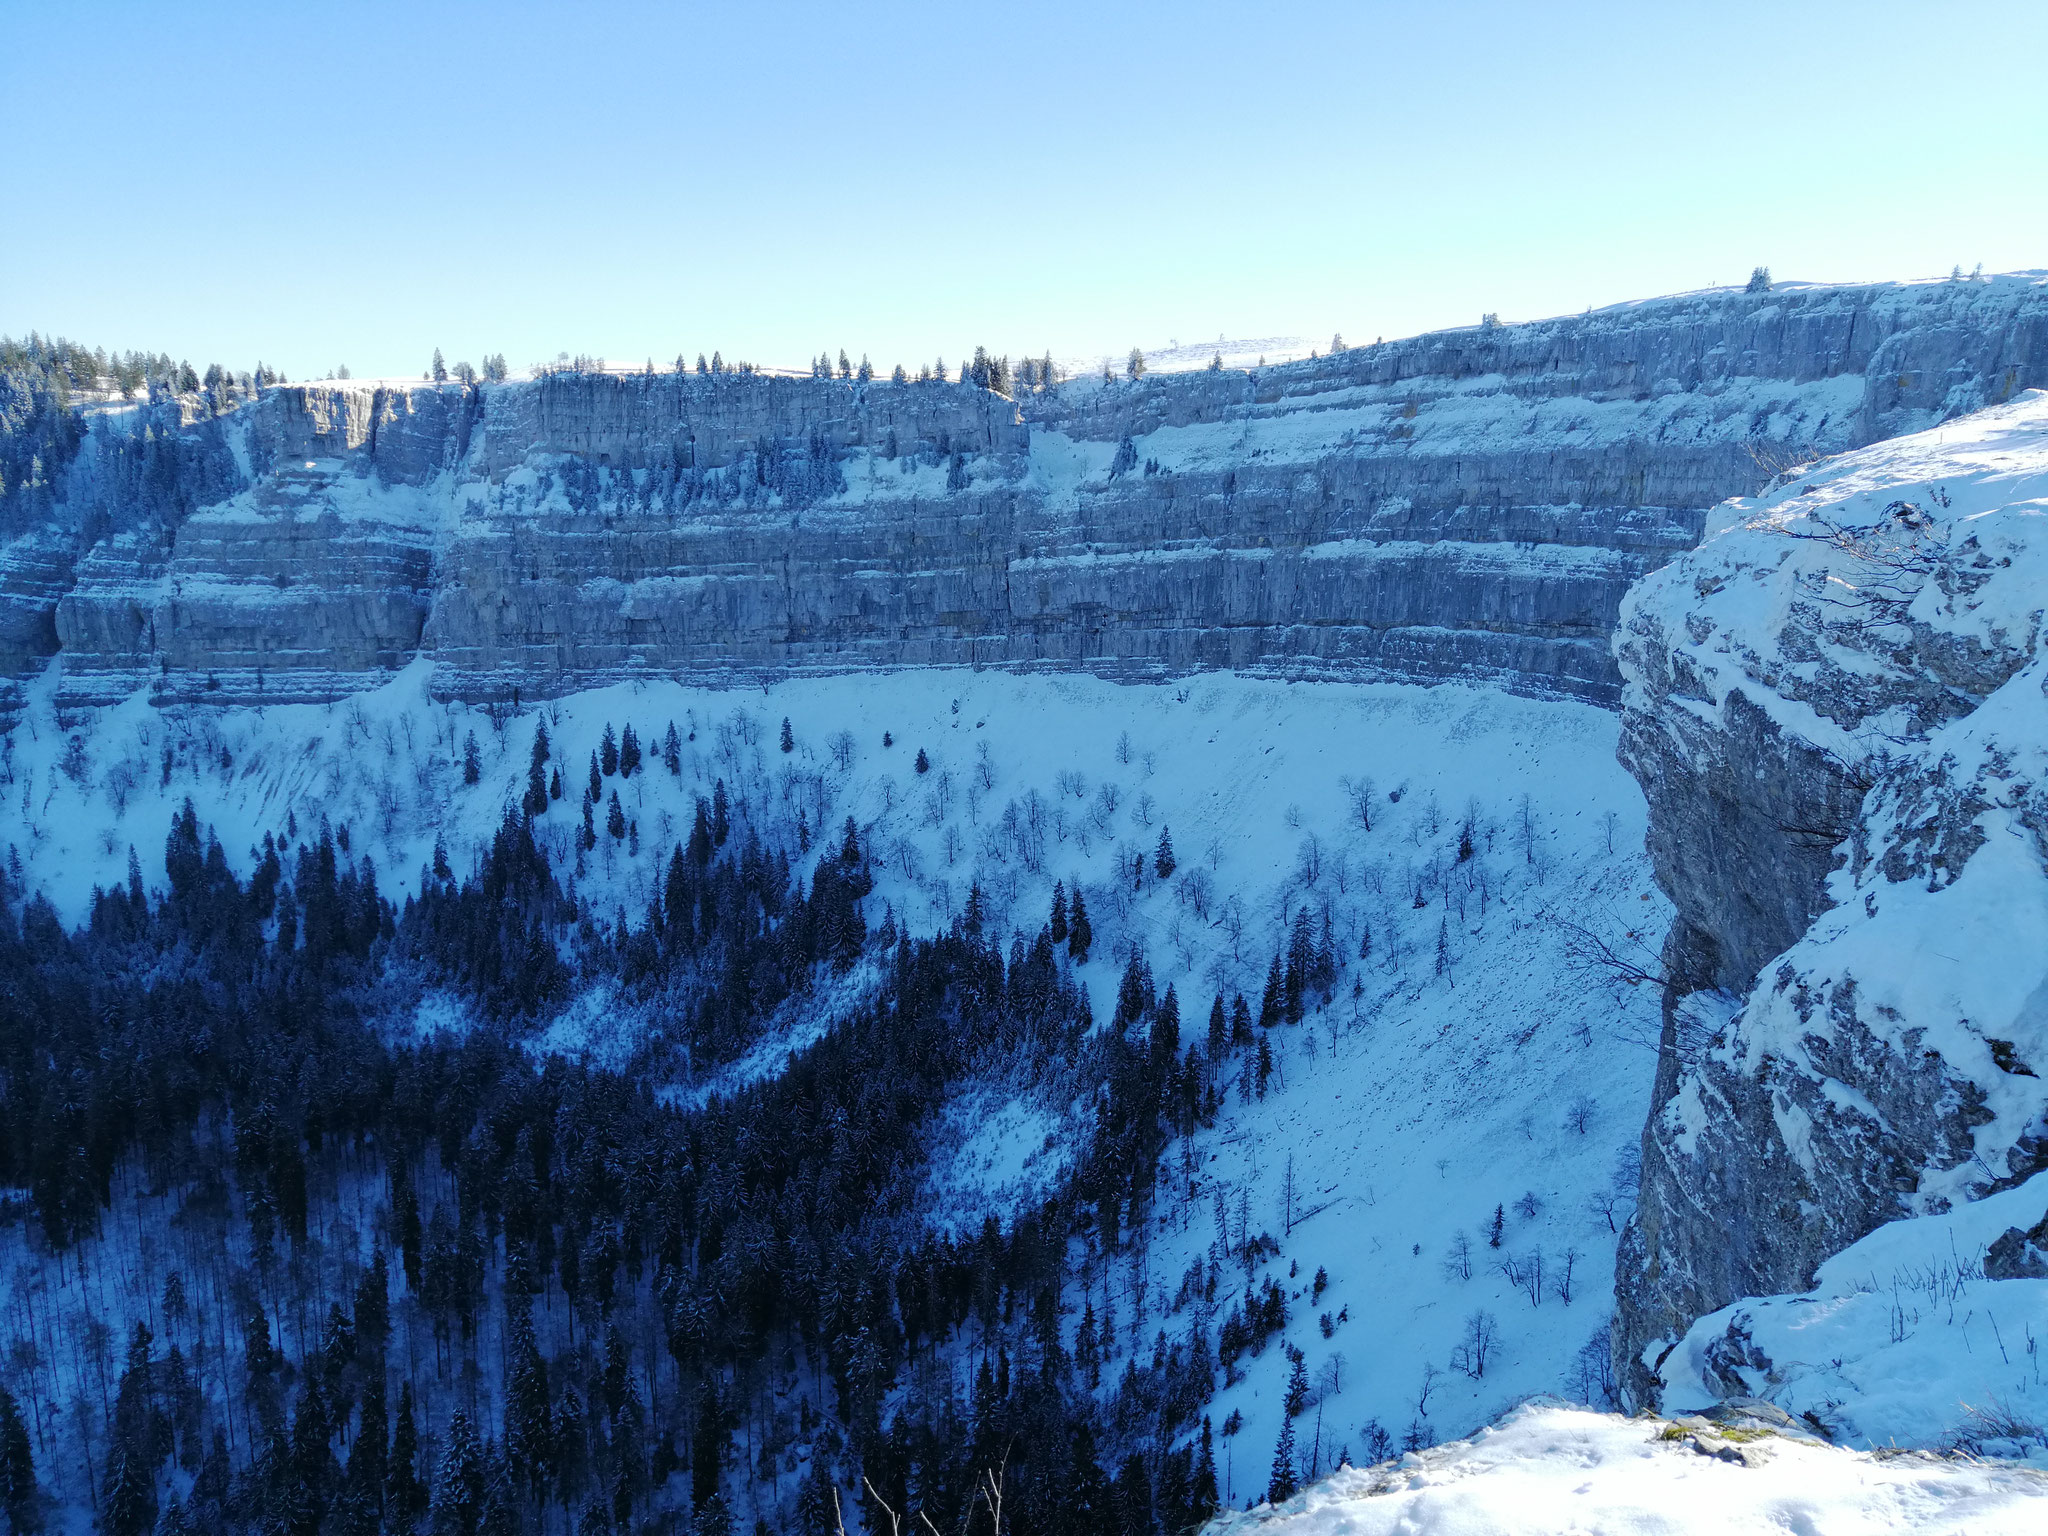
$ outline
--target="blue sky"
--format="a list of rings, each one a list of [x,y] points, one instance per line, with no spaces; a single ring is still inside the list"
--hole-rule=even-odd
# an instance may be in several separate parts
[[[501,350],[515,367],[568,349],[623,359],[710,351],[792,366],[823,347],[907,363],[972,347],[1085,355],[1228,335],[1391,336],[1498,314],[1521,319],[1741,278],[1762,261],[1780,277],[1843,280],[2048,266],[2048,136],[2039,119],[2048,5],[1818,3],[1077,5],[206,4],[0,3],[0,121],[6,133],[0,327],[306,374],[416,372],[436,344],[453,360]]]

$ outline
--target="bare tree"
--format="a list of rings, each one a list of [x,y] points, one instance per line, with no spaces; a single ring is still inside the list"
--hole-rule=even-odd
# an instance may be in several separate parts
[[[1445,1278],[1454,1278],[1468,1282],[1472,1274],[1472,1254],[1469,1236],[1463,1229],[1459,1229],[1450,1241],[1443,1263]]]
[[[1597,1110],[1597,1103],[1588,1095],[1580,1093],[1571,1100],[1567,1107],[1565,1124],[1569,1128],[1582,1136],[1586,1134]]]
[[[1498,1325],[1493,1315],[1483,1308],[1471,1313],[1466,1320],[1461,1343],[1453,1350],[1452,1367],[1474,1380],[1483,1379],[1488,1362],[1497,1347]]]

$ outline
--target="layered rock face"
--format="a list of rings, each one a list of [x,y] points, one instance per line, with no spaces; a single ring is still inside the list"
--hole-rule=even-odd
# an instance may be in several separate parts
[[[1721,293],[1655,301],[1554,321],[1448,332],[1263,370],[1072,383],[1014,400],[968,387],[738,376],[565,374],[478,390],[338,383],[276,388],[228,421],[245,484],[164,531],[105,537],[56,577],[24,551],[1,579],[23,636],[6,654],[16,677],[61,642],[65,698],[101,702],[145,684],[169,698],[331,698],[422,652],[437,662],[437,688],[470,699],[559,690],[617,678],[930,663],[1071,666],[1159,675],[1215,666],[1424,679],[1461,677],[1608,702],[1619,692],[1608,640],[1626,587],[1697,540],[1705,507],[1758,486],[1776,466],[1925,425],[2048,379],[2048,285],[2030,278],[1972,283]]]
[[[1805,1291],[1822,1261],[1885,1222],[1984,1197],[2048,1165],[2048,663],[2042,614],[2048,583],[2048,394],[2032,392],[1968,418],[1795,472],[1779,490],[1716,514],[1728,527],[1638,585],[1625,603],[1616,647],[1626,684],[1621,752],[1649,800],[1651,853],[1679,915],[1664,955],[1669,984],[1660,1078],[1644,1140],[1642,1196],[1617,1264],[1616,1368],[1638,1403],[1656,1400],[1659,1360],[1692,1320],[1745,1297]]]

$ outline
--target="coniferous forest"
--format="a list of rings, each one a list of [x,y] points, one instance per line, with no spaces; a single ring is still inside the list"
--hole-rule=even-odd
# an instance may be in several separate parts
[[[1062,1290],[1143,1243],[1170,1138],[1215,1112],[1217,1061],[1252,1042],[1248,1006],[1214,1004],[1206,1043],[1181,1047],[1178,1002],[1132,957],[1109,1029],[1096,1029],[1065,965],[1089,945],[1087,915],[1059,900],[1035,940],[1001,948],[983,934],[978,898],[949,931],[921,939],[866,925],[869,860],[851,823],[808,882],[729,814],[721,794],[674,853],[653,907],[632,922],[577,910],[515,808],[466,878],[437,856],[416,897],[394,906],[342,827],[265,843],[246,883],[187,806],[166,846],[167,890],[103,890],[78,932],[16,882],[0,933],[0,1186],[27,1192],[5,1214],[26,1257],[3,1328],[14,1391],[0,1395],[0,1475],[13,1527],[33,1531],[51,1509],[91,1508],[102,1531],[387,1532],[888,1531],[1153,1533],[1189,1529],[1218,1506],[1215,1433],[1201,1414],[1217,1376],[1285,1321],[1285,1295],[1247,1282],[1272,1240],[1244,1235],[1128,1311],[1063,1315]],[[926,1125],[952,1083],[998,1057],[1070,1073],[1091,1120],[1052,1199],[972,1232],[936,1232],[914,1212]],[[777,1008],[861,964],[876,980],[782,1071],[708,1097],[662,1090],[651,1056],[620,1072],[529,1050],[521,1026],[594,977],[662,1002],[681,1046],[702,1061],[739,1056]],[[391,1028],[393,990],[424,983],[467,998],[478,1025],[424,1036]],[[1266,1008],[1284,1010],[1315,959],[1312,943],[1278,975]]]

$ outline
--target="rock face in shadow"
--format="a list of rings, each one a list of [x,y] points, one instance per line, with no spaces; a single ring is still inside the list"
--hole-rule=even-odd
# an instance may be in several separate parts
[[[0,553],[0,662],[18,680],[61,646],[66,700],[106,700],[144,686],[170,697],[224,702],[334,697],[424,652],[449,695],[500,698],[652,673],[703,676],[914,664],[1057,666],[1154,676],[1214,667],[1497,682],[1517,690],[1613,701],[1620,689],[1608,642],[1627,586],[1697,541],[1705,508],[1759,486],[1777,466],[1916,428],[2048,379],[2048,287],[2030,277],[1985,282],[1689,295],[1540,323],[1450,331],[1269,369],[1069,384],[1013,399],[968,386],[691,374],[560,374],[483,389],[351,382],[282,386],[217,421],[178,406],[179,431],[219,438],[174,516],[124,518],[64,548],[17,544]]]
[[[1819,1264],[1883,1223],[1983,1197],[2048,1166],[2048,839],[2048,721],[2042,595],[2048,588],[2048,393],[2034,391],[1943,427],[1804,468],[1774,492],[1716,513],[1717,535],[1636,586],[1624,604],[1616,647],[1625,684],[1621,757],[1645,790],[1657,876],[1679,911],[1662,959],[1667,983],[1663,1053],[1643,1146],[1641,1197],[1618,1254],[1615,1368],[1636,1403],[1656,1401],[1660,1359],[1694,1319],[1744,1298],[1806,1291]]]

